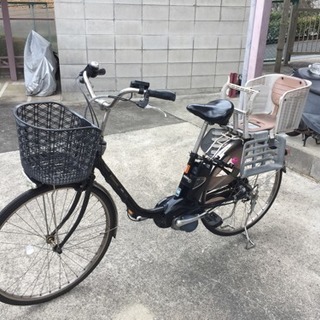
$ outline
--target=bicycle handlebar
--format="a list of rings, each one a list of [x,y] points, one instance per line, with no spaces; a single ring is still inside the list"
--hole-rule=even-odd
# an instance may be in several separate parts
[[[130,88],[125,89],[121,90],[117,97],[119,98],[125,94],[130,93],[136,93],[145,95],[145,99],[152,97],[159,99],[171,101],[175,101],[176,97],[175,93],[171,91],[161,90],[152,90],[148,89],[149,87],[149,83],[140,81],[133,81],[130,86]],[[91,62],[86,66],[84,70],[79,73],[79,77],[81,77],[80,82],[85,84],[90,95],[95,100],[96,96],[88,78],[94,78],[98,76],[103,75],[107,72],[103,67],[100,70],[98,62]],[[116,100],[117,101],[116,97],[112,97]],[[138,88],[140,90],[135,90]]]

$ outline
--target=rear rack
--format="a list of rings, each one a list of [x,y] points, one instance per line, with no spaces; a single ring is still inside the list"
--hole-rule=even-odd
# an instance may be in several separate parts
[[[214,128],[209,129],[201,144],[201,147],[204,153],[213,158],[214,157],[219,156],[219,152],[226,146],[231,139],[243,139],[243,147],[240,165],[240,176],[245,178],[254,175],[274,170],[278,170],[284,167],[285,155],[286,140],[282,135],[277,135],[271,140],[268,131],[254,132],[249,140],[234,134],[227,129],[229,128]]]
[[[247,177],[258,174],[274,170],[278,170],[284,167],[284,162],[286,141],[284,137],[280,135],[278,135],[271,141],[269,137],[268,132],[264,131],[265,132],[258,132],[254,134],[254,138],[245,142],[243,148],[240,170],[241,177]]]

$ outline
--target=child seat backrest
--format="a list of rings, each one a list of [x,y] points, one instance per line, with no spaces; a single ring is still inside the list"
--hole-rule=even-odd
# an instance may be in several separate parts
[[[282,75],[275,81],[273,86],[272,89],[271,99],[274,106],[272,113],[273,115],[277,115],[279,107],[280,102],[280,98],[287,92],[293,89],[296,89],[305,86],[305,83],[300,79],[286,76]]]
[[[245,138],[249,138],[252,132],[269,130],[271,135],[288,132],[292,131],[298,127],[302,114],[311,83],[309,80],[302,79],[280,74],[269,74],[248,80],[244,86],[238,86],[227,82],[222,89],[222,98],[226,98],[226,91],[230,88],[243,92],[243,99],[240,104],[239,108],[235,108],[233,116],[233,122],[228,126],[235,132],[237,132]]]

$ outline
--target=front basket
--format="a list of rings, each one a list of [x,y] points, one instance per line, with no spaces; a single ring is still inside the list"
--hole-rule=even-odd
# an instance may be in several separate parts
[[[16,120],[20,153],[21,161],[25,173],[31,178],[44,184],[53,185],[63,185],[83,181],[91,174],[101,135],[101,130],[82,117],[61,104],[54,102],[42,102],[40,103],[28,103],[17,106],[14,113]]]

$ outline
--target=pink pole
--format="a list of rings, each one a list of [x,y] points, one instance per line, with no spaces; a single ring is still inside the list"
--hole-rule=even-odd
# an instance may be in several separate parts
[[[17,78],[16,67],[15,60],[12,34],[10,20],[8,6],[7,0],[1,0],[4,28],[6,43],[8,59],[10,71],[11,80],[16,82]]]
[[[257,77],[262,75],[264,56],[266,48],[266,44],[268,28],[272,2],[271,0],[260,0],[256,2],[255,14],[252,32],[252,38],[250,51],[250,55],[248,69],[247,80]]]

